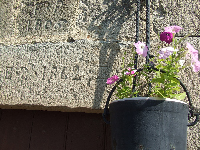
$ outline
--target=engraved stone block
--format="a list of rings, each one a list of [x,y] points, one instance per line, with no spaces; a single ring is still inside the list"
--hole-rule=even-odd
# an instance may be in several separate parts
[[[72,43],[68,42],[62,43],[63,42],[52,44],[54,43],[29,44],[13,46],[0,46],[1,54],[0,61],[4,63],[1,64],[1,93],[0,106],[4,107],[5,105],[23,106],[27,109],[26,105],[41,106],[48,106],[46,109],[50,106],[58,107],[59,106],[66,106],[70,108],[82,107],[99,109],[102,108],[103,99],[105,99],[106,83],[106,79],[113,73],[111,73],[113,62],[121,62],[121,60],[116,58],[117,53],[123,53],[124,49],[121,52],[119,44],[114,44],[110,42],[104,42],[85,40],[78,40]]]

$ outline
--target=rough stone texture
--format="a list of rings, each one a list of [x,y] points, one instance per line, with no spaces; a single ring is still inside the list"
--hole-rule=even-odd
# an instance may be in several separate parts
[[[122,64],[122,55],[126,50],[127,54],[126,62],[130,61],[130,50],[135,40],[135,21],[136,1],[122,0],[101,0],[97,1],[89,0],[70,0],[66,1],[62,0],[52,0],[48,1],[42,0],[0,0],[0,7],[0,80],[0,108],[7,108],[45,109],[49,110],[72,111],[101,112],[111,87],[106,85],[106,79],[115,74],[120,75],[120,67]],[[183,47],[187,40],[198,50],[200,49],[199,27],[200,9],[200,0],[152,0],[151,5],[151,52],[156,53],[156,47],[160,43],[157,34],[163,31],[163,27],[173,25],[178,25],[185,28],[176,35],[181,37],[191,32],[190,37],[183,41]],[[200,80],[200,74],[192,72],[191,68],[187,68],[181,72],[182,80],[185,84],[190,92],[194,106],[200,106],[200,90],[199,86]],[[192,150],[196,150],[200,149],[200,128],[199,124],[194,127],[188,128],[188,149]],[[141,0],[140,33],[140,41],[145,41],[145,30],[146,26],[145,7],[145,2]],[[139,58],[139,65],[145,62],[144,59]],[[112,101],[116,98],[113,96]]]
[[[4,0],[0,2],[1,8],[0,12],[1,18],[0,43],[7,44],[20,44],[25,43],[48,42],[54,42],[67,41],[68,37],[72,37],[76,40],[81,39],[88,39],[106,41],[135,41],[135,18],[136,4],[135,0],[131,2],[127,0],[123,1],[91,1],[77,1],[73,0],[69,1],[55,0],[48,1],[40,0],[22,0],[17,2],[9,0]],[[141,8],[141,31],[145,32],[145,7],[142,1]],[[141,35],[141,38],[145,39],[145,35]]]
[[[99,103],[98,105],[92,104],[94,99],[100,103],[104,89],[106,80],[109,76],[109,72],[111,72],[111,66],[107,66],[108,59],[102,56],[110,57],[111,62],[119,51],[119,44],[111,43],[107,43],[96,41],[97,42],[82,40],[80,40],[73,43],[60,43],[54,44],[50,43],[36,44],[29,44],[14,46],[1,46],[1,72],[1,81],[3,81],[1,85],[1,105],[9,104],[14,105],[28,104],[50,106],[67,106],[71,108],[78,107],[101,108]],[[108,56],[107,53],[112,50],[113,55]],[[98,95],[98,90],[102,91]]]
[[[154,32],[156,32],[156,33],[161,31],[163,27],[170,25],[178,25],[184,28],[184,30],[180,31],[178,34],[178,36],[182,36],[187,34],[190,33],[194,36],[199,36],[200,32],[199,20],[200,14],[200,1],[198,0],[162,0],[164,1],[159,0],[155,0],[151,3],[154,3],[154,5],[152,5],[153,23]]]

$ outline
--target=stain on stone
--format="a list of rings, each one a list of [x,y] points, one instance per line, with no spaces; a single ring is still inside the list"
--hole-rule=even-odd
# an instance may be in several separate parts
[[[75,42],[75,41],[72,37],[68,37],[67,42]]]
[[[18,69],[16,72],[17,77],[18,76],[20,75],[20,71]]]

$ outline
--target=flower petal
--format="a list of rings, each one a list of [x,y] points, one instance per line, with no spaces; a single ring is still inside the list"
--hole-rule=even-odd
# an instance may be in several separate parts
[[[185,62],[185,60],[179,60],[179,63],[182,67]]]
[[[182,29],[184,29],[179,26],[170,26],[168,27],[163,28],[166,30],[163,32],[167,32],[176,33],[178,32]]]
[[[145,56],[146,58],[148,49],[147,46],[145,45],[146,44],[139,41],[136,43],[133,44],[135,45],[137,54],[142,55],[144,58]]]
[[[112,84],[120,78],[116,75],[113,76],[109,78],[108,78],[106,83],[108,84]]]
[[[173,38],[173,34],[170,32],[162,32],[160,35],[160,40],[163,41],[164,41],[169,44],[171,43]]]
[[[132,74],[130,75],[135,74],[136,71],[138,71],[133,69],[135,68],[130,69],[132,68],[128,68],[129,71],[127,71],[123,74],[128,75]]]
[[[190,65],[193,67],[193,71],[196,72],[200,71],[200,61],[197,60]]]
[[[178,51],[178,49],[174,49],[173,47],[164,47],[166,48],[162,48],[159,52],[160,56],[159,54],[159,59],[165,59],[169,57],[174,51]]]
[[[191,55],[192,59],[197,59],[198,61],[198,51],[194,49],[194,48],[191,44],[187,42],[186,48],[187,47],[189,51],[188,51]]]

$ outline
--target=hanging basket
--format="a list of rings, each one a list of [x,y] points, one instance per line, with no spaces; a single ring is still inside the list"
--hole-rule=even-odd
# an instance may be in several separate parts
[[[180,80],[176,78],[180,83],[186,93],[189,103],[189,104],[173,99],[168,99],[148,97],[143,97],[125,98],[120,100],[114,101],[109,105],[109,101],[119,82],[123,81],[121,78],[117,83],[112,89],[108,96],[104,110],[103,117],[104,121],[111,126],[112,150],[186,150],[187,130],[187,126],[193,126],[198,122],[200,113],[195,112],[191,102],[189,93],[184,85]],[[146,0],[146,45],[149,51],[150,46],[150,0]],[[137,0],[136,23],[136,42],[138,42],[139,36],[139,24],[140,0]],[[165,71],[159,70],[156,67],[155,69],[153,64],[149,63],[149,58],[151,58],[150,52],[147,50],[146,63],[149,67],[149,70],[153,69],[161,72],[165,74]],[[137,69],[137,59],[138,55],[135,55],[134,67],[138,72],[144,69]],[[194,121],[188,124],[187,121],[194,117],[195,117]],[[136,83],[136,76],[133,82],[133,90]],[[106,120],[109,115],[110,117],[110,121]]]
[[[194,113],[193,109],[194,109],[191,102],[189,93],[184,85],[180,80],[176,78],[180,83],[186,93],[189,103],[189,105],[186,103],[175,99],[147,97],[142,97],[126,98],[114,101],[109,105],[110,99],[117,86],[122,80],[121,78],[116,85],[112,89],[107,99],[107,100],[103,115],[103,118],[106,123],[110,124],[111,128],[112,148],[114,150],[164,150],[186,150],[187,136],[187,126],[193,126],[198,122],[199,118],[199,113]],[[188,124],[188,119],[190,120],[191,117],[196,117],[195,121]],[[110,114],[110,122],[105,118]],[[137,70],[142,71],[142,68]],[[152,65],[152,69],[155,69]]]
[[[137,97],[133,98],[127,98],[119,100],[113,101],[110,105],[109,109],[110,115],[110,121],[112,140],[112,149],[115,150],[176,150],[186,150],[187,136],[188,109],[188,105],[184,102],[172,99],[161,99],[150,97]]]

